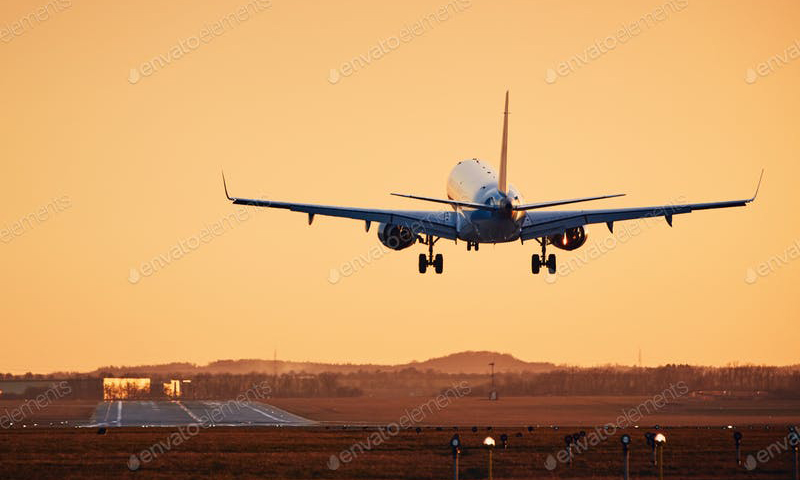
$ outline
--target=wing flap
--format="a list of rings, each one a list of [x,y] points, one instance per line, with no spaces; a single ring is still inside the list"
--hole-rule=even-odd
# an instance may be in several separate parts
[[[457,238],[455,212],[431,211],[409,211],[387,210],[356,208],[262,200],[231,197],[233,203],[239,205],[285,209],[290,211],[306,213],[312,218],[317,215],[345,218],[370,222],[388,223],[405,226],[418,234],[435,236],[453,240]]]
[[[736,200],[723,202],[677,205],[667,205],[641,208],[548,212],[529,212],[520,236],[525,240],[562,233],[569,228],[574,228],[590,224],[605,223],[612,226],[614,222],[644,218],[665,217],[670,221],[673,215],[689,213],[695,210],[699,210],[745,206],[750,200]]]

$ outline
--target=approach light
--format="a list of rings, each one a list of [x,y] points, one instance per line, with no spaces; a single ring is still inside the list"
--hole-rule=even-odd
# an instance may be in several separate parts
[[[483,444],[483,445],[489,448],[491,448],[495,447],[495,440],[490,436],[488,436],[484,439]]]
[[[454,434],[450,441],[450,445],[452,449],[454,479],[458,480],[459,476],[459,454],[461,453],[460,444],[460,438],[458,434]]]
[[[624,445],[629,445],[631,441],[631,437],[627,434],[623,434],[621,438],[621,443]]]
[[[654,440],[657,444],[662,444],[666,443],[666,437],[661,433],[659,433],[655,435]]]

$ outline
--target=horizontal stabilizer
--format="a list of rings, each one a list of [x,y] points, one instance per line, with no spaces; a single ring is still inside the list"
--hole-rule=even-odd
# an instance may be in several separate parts
[[[513,207],[514,210],[529,210],[549,207],[570,204],[605,199],[623,196],[626,194],[615,194],[611,195],[599,196],[593,197],[589,197],[565,200],[553,201],[538,203],[518,205]]]
[[[493,211],[496,210],[496,207],[489,205],[469,202],[457,201],[446,199],[439,199],[435,198],[411,195],[392,193],[391,195],[407,198],[451,205],[451,206],[455,206]]]

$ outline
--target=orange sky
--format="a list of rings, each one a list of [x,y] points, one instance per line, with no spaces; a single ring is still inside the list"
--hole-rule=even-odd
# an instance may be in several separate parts
[[[800,3],[785,0],[636,2],[451,0],[402,2],[245,0],[211,2],[179,1],[19,0],[0,4],[1,173],[0,242],[3,276],[1,372],[89,369],[101,365],[266,357],[339,362],[403,362],[469,349],[499,350],[526,359],[582,364],[633,363],[641,346],[645,363],[797,363],[798,327],[798,170],[800,91]],[[375,228],[365,235],[362,223],[320,217],[308,228],[305,215],[281,211],[240,211],[224,199],[219,172],[224,166],[233,195],[358,206],[419,209],[436,207],[387,195],[393,191],[443,197],[448,170],[460,159],[478,157],[496,163],[499,157],[503,93],[511,89],[510,178],[529,202],[622,192],[629,196],[594,204],[594,208],[742,198],[751,195],[761,167],[767,170],[759,199],[752,207],[677,216],[672,230],[662,221],[631,223],[626,238],[614,238],[603,225],[590,227],[586,248],[558,254],[564,272],[553,283],[529,273],[534,244],[486,245],[477,253],[444,241],[445,275],[417,274],[416,257],[425,247],[387,253],[380,251]],[[633,23],[639,29],[620,40],[604,40]],[[142,276],[160,257],[168,262]],[[131,268],[140,274],[132,285]]]

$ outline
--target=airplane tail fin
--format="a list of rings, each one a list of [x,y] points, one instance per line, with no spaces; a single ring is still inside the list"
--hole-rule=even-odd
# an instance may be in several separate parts
[[[505,106],[504,115],[503,132],[500,163],[500,173],[498,185],[498,190],[503,193],[507,193],[507,154],[508,132],[508,117],[509,113],[508,109],[509,105],[509,93],[507,90],[505,100]]]

